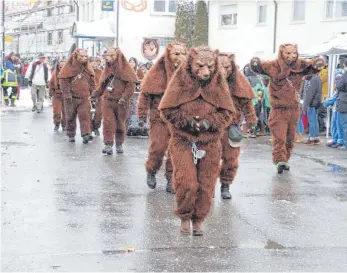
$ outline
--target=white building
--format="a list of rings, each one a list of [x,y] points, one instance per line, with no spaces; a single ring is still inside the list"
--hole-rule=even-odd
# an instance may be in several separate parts
[[[127,58],[134,57],[141,61],[146,61],[142,55],[141,47],[144,38],[153,38],[158,39],[160,50],[159,57],[168,43],[174,40],[175,20],[175,16],[176,8],[174,0],[152,0],[146,1],[142,0],[127,0],[129,1],[120,1],[119,6],[119,12],[118,45],[126,56]],[[113,11],[102,11],[101,0],[90,0],[88,1],[79,1],[79,17],[80,21],[75,25],[76,27],[72,34],[79,37],[88,36],[95,38],[81,38],[80,46],[87,47],[92,54],[92,48],[94,44],[94,53],[112,45],[116,45],[117,35],[117,1],[114,2]],[[132,5],[123,6],[124,2],[139,6],[141,8],[140,4],[143,3],[144,10],[139,12],[131,10],[126,10]]]
[[[277,52],[279,45],[283,43],[294,43],[298,44],[299,51],[321,43],[341,32],[347,32],[347,0],[285,0],[269,1],[244,0],[240,1],[210,1],[209,6],[209,45],[222,51],[235,53],[237,62],[242,66],[248,62],[252,56],[257,56],[265,58],[273,58],[275,50]],[[277,17],[275,26],[275,14],[276,6],[275,1],[277,4]]]
[[[36,56],[38,52],[43,52],[50,56],[57,54],[66,55],[74,41],[71,37],[71,26],[75,16],[74,3],[69,0],[55,0],[49,1],[27,0],[21,1],[5,1],[5,6],[6,10],[5,17],[5,24],[6,36],[10,37],[10,42],[6,44],[6,53],[12,52],[19,53],[23,56],[32,57]]]

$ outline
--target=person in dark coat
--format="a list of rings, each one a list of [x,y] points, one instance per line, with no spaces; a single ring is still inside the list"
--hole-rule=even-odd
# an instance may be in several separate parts
[[[309,121],[309,138],[303,143],[310,145],[316,145],[320,144],[319,135],[318,111],[320,107],[322,96],[322,84],[321,80],[319,76],[319,71],[315,74],[306,76],[306,80],[305,82],[304,89],[303,110],[307,113]]]

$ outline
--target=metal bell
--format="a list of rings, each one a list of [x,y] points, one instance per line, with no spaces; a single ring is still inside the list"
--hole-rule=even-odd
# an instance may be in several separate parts
[[[205,157],[206,153],[206,151],[204,150],[197,150],[196,153],[196,157],[199,159],[201,159]]]
[[[108,86],[107,89],[110,93],[113,89],[111,86]]]

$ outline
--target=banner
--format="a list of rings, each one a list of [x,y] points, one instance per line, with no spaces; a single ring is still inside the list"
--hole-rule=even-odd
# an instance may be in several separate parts
[[[13,41],[13,37],[9,36],[5,36],[5,42],[8,43],[12,43]]]
[[[101,8],[102,11],[114,11],[114,0],[106,1],[102,0],[101,3],[102,7]]]

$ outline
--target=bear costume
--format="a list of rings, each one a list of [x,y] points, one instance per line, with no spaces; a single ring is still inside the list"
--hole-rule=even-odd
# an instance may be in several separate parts
[[[221,144],[221,139],[225,129],[230,123],[234,110],[228,87],[218,60],[218,50],[213,51],[207,47],[190,48],[188,60],[181,65],[173,76],[159,106],[163,118],[169,123],[170,137],[169,147],[173,168],[173,186],[176,193],[176,214],[181,218],[181,233],[190,234],[191,220],[193,224],[193,235],[199,236],[203,234],[201,226],[208,214],[211,206],[213,194],[217,178],[219,174],[222,149]]]

